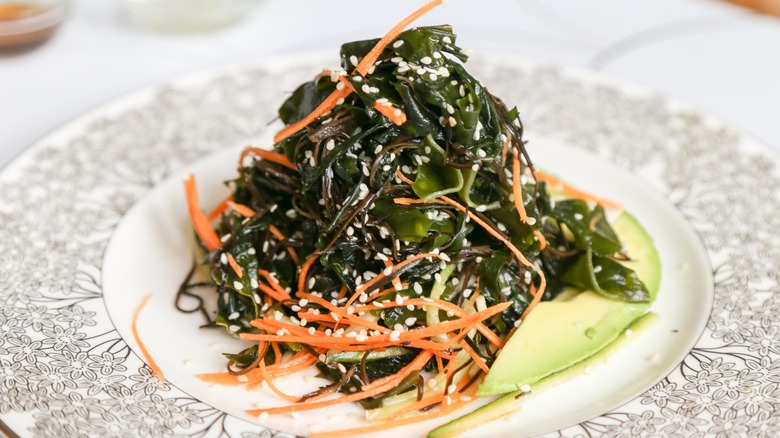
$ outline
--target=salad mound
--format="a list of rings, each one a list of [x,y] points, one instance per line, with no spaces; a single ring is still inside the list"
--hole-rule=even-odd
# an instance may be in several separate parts
[[[466,71],[467,54],[458,46],[450,25],[392,31],[386,38],[345,43],[341,49],[341,69],[325,71],[298,87],[279,109],[279,118],[288,126],[276,136],[273,150],[247,148],[240,157],[237,178],[229,183],[233,193],[208,216],[199,210],[194,178],[185,181],[192,221],[218,296],[216,324],[251,344],[246,350],[227,355],[228,372],[201,376],[212,382],[268,386],[291,404],[249,411],[253,416],[302,411],[350,401],[361,403],[383,427],[424,420],[447,413],[473,399],[479,384],[512,333],[539,302],[552,299],[567,287],[589,289],[616,301],[647,302],[651,296],[635,272],[618,262],[627,258],[599,200],[560,184],[556,179],[535,169],[526,149],[518,110],[507,106]],[[290,395],[274,385],[274,379],[312,367],[332,383],[307,394]],[[562,189],[577,198],[561,199],[557,195]]]

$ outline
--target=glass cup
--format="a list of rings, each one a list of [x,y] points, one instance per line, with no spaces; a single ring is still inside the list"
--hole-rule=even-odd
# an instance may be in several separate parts
[[[234,23],[240,19],[256,4],[258,0],[126,0],[126,5],[131,18],[136,23],[159,30],[171,32],[205,32],[219,29]]]

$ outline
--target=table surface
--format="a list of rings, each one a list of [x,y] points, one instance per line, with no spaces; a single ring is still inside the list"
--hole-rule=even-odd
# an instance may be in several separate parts
[[[713,0],[663,0],[626,2],[618,0],[493,0],[476,9],[474,1],[452,0],[423,18],[419,24],[452,23],[463,45],[478,52],[500,52],[601,71],[609,75],[632,81],[678,98],[726,120],[780,151],[780,130],[777,123],[780,107],[780,20]],[[216,65],[293,52],[336,48],[342,41],[374,37],[422,2],[406,0],[390,11],[374,2],[279,0],[262,0],[244,20],[224,30],[202,34],[167,34],[145,29],[131,23],[121,0],[74,0],[67,21],[51,41],[31,52],[0,55],[0,167],[40,137],[87,110],[124,93],[186,73]]]

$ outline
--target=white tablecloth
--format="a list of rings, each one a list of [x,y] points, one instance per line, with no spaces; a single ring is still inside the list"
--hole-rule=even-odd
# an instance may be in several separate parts
[[[650,0],[638,1],[606,0],[493,0],[486,2],[452,0],[427,15],[419,24],[451,23],[459,35],[459,44],[479,52],[502,52],[599,70],[652,88],[681,99],[729,121],[780,151],[780,19],[763,17],[714,0]],[[0,55],[0,167],[41,136],[90,108],[128,91],[213,65],[302,50],[331,49],[335,52],[342,41],[378,36],[423,1],[406,0],[393,3],[370,1],[345,1],[261,0],[253,12],[238,24],[218,32],[192,35],[158,33],[131,24],[120,0],[75,0],[66,23],[50,43],[24,54]]]

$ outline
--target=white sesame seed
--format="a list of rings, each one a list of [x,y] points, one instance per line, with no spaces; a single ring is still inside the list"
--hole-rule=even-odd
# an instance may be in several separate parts
[[[227,255],[224,253],[222,253],[220,257],[220,260],[222,264],[226,264],[230,263],[228,261]]]
[[[231,325],[230,324],[229,329],[232,332],[236,332],[240,330],[240,326],[236,325]]]
[[[448,119],[448,122],[451,127],[453,127],[457,125],[457,122],[455,118],[450,116]]]
[[[487,210],[487,206],[483,204],[481,205],[479,205],[474,209],[478,212],[483,212]]]
[[[330,316],[337,322],[339,321],[340,317],[336,313],[332,312],[330,312]]]
[[[473,164],[471,168],[474,171],[478,171],[480,167],[479,164]]]
[[[224,235],[219,239],[224,243],[227,242],[232,236],[233,235],[229,233]]]
[[[243,289],[243,284],[239,281],[234,281],[233,286],[237,291],[239,291]]]
[[[371,87],[367,84],[363,84],[361,88],[362,91],[367,94],[371,92]]]
[[[276,333],[278,337],[279,335],[280,337],[285,335],[285,333],[283,329],[279,329],[279,331],[278,329]]]
[[[421,57],[420,62],[423,64],[427,65],[431,64],[432,60],[430,57],[426,56],[422,58]]]
[[[407,326],[413,326],[416,322],[417,321],[415,317],[410,317],[405,319],[404,324]]]
[[[576,220],[581,220],[583,219],[583,215],[579,213],[576,213],[573,215]]]
[[[453,114],[454,114],[455,110],[453,106],[451,104],[447,104],[446,110],[447,108],[448,113]]]
[[[533,226],[534,225],[537,223],[536,218],[532,217],[529,216],[525,222],[529,225]]]
[[[393,270],[393,266],[388,266],[383,270],[383,274],[386,276],[392,274]]]
[[[332,139],[331,139],[327,141],[325,146],[328,151],[333,150],[335,147],[335,141]]]
[[[354,66],[357,66],[358,64],[358,60],[356,56],[355,55],[351,55],[349,59],[350,63]]]
[[[234,320],[239,318],[240,317],[240,313],[238,312],[232,312],[228,317],[229,320]]]
[[[403,58],[399,56],[395,56],[397,57],[393,57],[389,60],[393,63],[398,64],[403,61]]]
[[[404,41],[402,40],[398,40],[394,42],[392,46],[394,48],[400,48],[404,43]]]
[[[343,82],[339,82],[336,86],[336,90],[340,90],[344,89],[345,86]]]
[[[595,267],[594,265],[593,271],[594,273],[598,273],[602,271],[602,269],[603,269],[601,265],[596,265]]]
[[[346,373],[346,368],[343,364],[339,363],[338,364],[338,368],[341,373]]]
[[[434,73],[430,73],[429,76],[430,80],[433,81],[437,81],[438,79],[438,78],[437,74]]]
[[[450,37],[446,36],[442,38],[442,41],[446,44],[452,44],[452,41]]]

